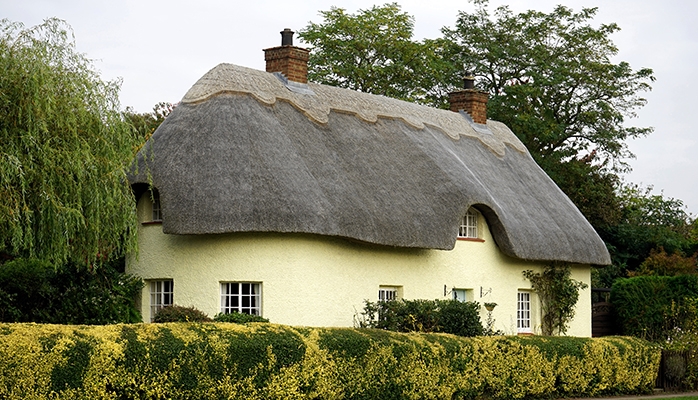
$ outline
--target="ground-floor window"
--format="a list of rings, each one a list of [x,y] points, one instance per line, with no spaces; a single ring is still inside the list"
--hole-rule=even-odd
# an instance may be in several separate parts
[[[517,302],[517,329],[518,333],[532,333],[531,322],[531,296],[530,292],[520,291],[517,294],[518,297]]]
[[[380,286],[378,293],[378,301],[391,301],[399,299],[399,288],[392,286]]]
[[[457,289],[455,288],[451,290],[452,295],[452,299],[461,302],[471,301],[473,300],[472,295],[471,290],[465,289]]]
[[[173,280],[154,280],[150,282],[150,321],[152,322],[157,311],[165,307],[173,305]]]
[[[261,316],[261,284],[257,283],[237,282],[225,282],[221,284],[221,313],[227,314],[235,312]]]

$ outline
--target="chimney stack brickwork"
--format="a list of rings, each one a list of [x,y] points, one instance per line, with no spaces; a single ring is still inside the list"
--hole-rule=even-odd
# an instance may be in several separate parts
[[[456,112],[462,110],[468,113],[475,123],[486,124],[487,118],[487,111],[488,93],[475,89],[463,89],[465,90],[449,93],[450,110]]]
[[[280,72],[290,81],[301,83],[308,83],[307,77],[308,71],[309,50],[293,46],[286,45],[267,49],[265,49],[266,72]]]
[[[306,84],[308,82],[307,77],[307,65],[309,58],[309,50],[293,46],[293,36],[294,32],[287,28],[281,32],[282,38],[282,46],[265,49],[266,72],[272,73],[279,72],[285,76],[290,81]]]

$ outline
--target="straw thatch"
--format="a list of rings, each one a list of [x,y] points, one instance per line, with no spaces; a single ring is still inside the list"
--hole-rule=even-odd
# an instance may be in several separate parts
[[[532,159],[519,140],[501,123],[489,121],[486,126],[471,123],[464,115],[342,89],[311,84],[301,90],[292,90],[273,74],[221,64],[198,81],[138,154],[130,180],[133,185],[152,183],[160,192],[164,232],[174,234],[209,234],[235,232],[296,232],[346,237],[380,245],[440,249],[453,249],[461,217],[472,205],[483,213],[498,246],[506,255],[529,260],[555,260],[603,265],[611,263],[606,247],[582,214]]]

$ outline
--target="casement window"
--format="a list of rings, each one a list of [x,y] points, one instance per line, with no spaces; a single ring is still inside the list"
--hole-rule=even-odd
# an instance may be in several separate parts
[[[225,282],[221,284],[221,313],[227,314],[235,312],[261,316],[261,284],[257,283],[239,282]]]
[[[160,200],[159,192],[158,191],[154,189],[152,192],[152,221],[161,221],[162,219],[161,207]]]
[[[399,287],[389,286],[380,286],[378,293],[378,301],[391,301],[399,299],[398,294]]]
[[[156,280],[154,281],[150,281],[150,321],[152,322],[157,311],[165,307],[173,305],[173,280]]]
[[[532,333],[531,314],[531,292],[519,291],[517,294],[517,333]]]
[[[466,215],[462,219],[460,225],[458,234],[458,238],[478,238],[478,212],[471,208],[467,211]]]

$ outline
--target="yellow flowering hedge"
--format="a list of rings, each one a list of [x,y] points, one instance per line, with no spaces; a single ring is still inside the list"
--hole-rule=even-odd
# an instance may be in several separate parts
[[[593,339],[557,337],[488,337],[466,338],[443,334],[403,334],[377,330],[333,328],[295,328],[271,324],[172,323],[96,326],[76,326],[21,324],[0,324],[0,398],[5,399],[390,399],[442,399],[560,397],[639,393],[651,391],[657,373],[660,354],[656,347],[639,339],[620,337]]]

